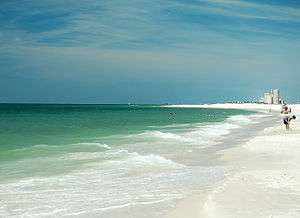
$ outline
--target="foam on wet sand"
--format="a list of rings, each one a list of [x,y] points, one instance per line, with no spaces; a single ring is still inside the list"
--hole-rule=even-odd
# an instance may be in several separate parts
[[[223,150],[219,152],[221,160],[232,169],[224,181],[213,190],[208,193],[196,194],[184,200],[178,205],[176,209],[166,216],[168,218],[191,217],[220,217],[225,218],[230,217],[245,217],[249,218],[258,217],[300,217],[300,120],[298,119],[292,122],[290,131],[286,131],[280,121],[276,125],[261,132],[247,142],[229,149]],[[226,104],[220,105],[206,105],[203,107],[222,108],[230,108],[266,110],[271,106],[268,105]],[[300,105],[292,105],[293,113],[300,117]],[[271,110],[280,111],[280,106],[274,105]]]

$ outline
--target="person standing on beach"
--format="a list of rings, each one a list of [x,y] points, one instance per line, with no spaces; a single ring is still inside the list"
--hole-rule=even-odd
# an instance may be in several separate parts
[[[285,114],[284,119],[283,117],[283,122],[287,131],[288,130],[290,129],[290,124],[291,120],[296,119],[296,116],[295,115],[291,116],[290,117],[291,112],[291,108],[289,108],[286,104],[284,105],[283,106],[281,112],[281,114]]]
[[[283,122],[286,128],[286,130],[289,130],[290,128],[290,124],[291,120],[296,119],[296,116],[295,115],[291,116],[287,115],[283,118]]]

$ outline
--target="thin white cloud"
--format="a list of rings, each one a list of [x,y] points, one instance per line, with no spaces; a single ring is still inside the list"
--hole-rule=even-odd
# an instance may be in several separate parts
[[[17,16],[6,22],[5,26],[0,31],[0,38],[3,44],[37,46],[86,46],[102,48],[116,47],[120,46],[134,49],[148,47],[181,47],[188,44],[192,46],[206,42],[210,39],[227,40],[231,37],[238,41],[238,35],[232,37],[232,33],[238,32],[244,37],[253,32],[252,39],[261,34],[269,35],[273,37],[288,37],[300,35],[300,30],[291,27],[287,24],[283,31],[276,22],[295,22],[299,23],[300,9],[283,6],[265,4],[234,0],[200,0],[193,3],[187,3],[183,1],[146,1],[142,0],[136,1],[98,1],[90,0],[85,3],[69,4],[54,0],[41,3],[34,1],[20,10],[20,5],[11,3],[10,7],[16,11]],[[62,18],[65,26],[40,32],[32,32],[22,25],[22,18],[29,18],[45,13],[50,14],[54,13],[65,14]],[[205,15],[227,17],[235,19],[240,19],[242,24],[233,24],[229,21],[223,21],[219,17],[217,22],[207,22]],[[267,29],[263,26],[259,26],[254,23],[248,24],[246,20],[260,19],[274,21],[274,26]],[[189,14],[196,17],[196,22],[187,17]]]
[[[62,78],[82,80],[104,80],[109,77],[122,79],[135,78],[146,78],[158,76],[170,77],[187,74],[192,78],[198,78],[208,73],[238,75],[264,72],[277,74],[285,69],[290,69],[290,74],[295,73],[298,62],[295,57],[299,56],[299,47],[296,43],[300,35],[300,31],[289,26],[281,27],[280,22],[285,19],[295,23],[296,11],[288,7],[273,6],[230,0],[204,0],[191,4],[186,4],[182,1],[128,1],[104,1],[89,1],[89,5],[60,5],[66,14],[63,21],[66,25],[44,31],[30,31],[20,24],[20,19],[43,13],[47,9],[47,13],[56,13],[57,8],[54,3],[50,8],[42,9],[36,8],[32,11],[28,8],[24,8],[24,12],[19,12],[21,17],[17,17],[10,21],[8,27],[0,30],[0,48],[2,56],[16,60],[17,66],[9,66],[4,73],[14,73],[21,77],[36,77],[48,79],[57,79]],[[259,19],[266,16],[273,21],[271,28],[268,24],[259,25],[252,21],[253,18]],[[217,20],[207,20],[214,16]],[[282,13],[283,20],[277,17]],[[208,3],[203,5],[198,3]]]

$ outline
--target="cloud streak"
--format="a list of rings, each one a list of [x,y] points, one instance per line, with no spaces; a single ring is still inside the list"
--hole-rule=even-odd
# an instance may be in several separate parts
[[[138,81],[148,82],[154,86],[156,78],[160,80],[160,84],[178,84],[181,80],[193,85],[197,81],[204,86],[203,81],[213,85],[212,77],[217,77],[221,81],[226,81],[230,84],[234,78],[239,79],[243,85],[248,81],[258,81],[264,86],[265,81],[259,81],[259,77],[264,73],[263,79],[278,76],[283,72],[290,77],[298,78],[297,73],[299,66],[297,58],[300,54],[300,5],[291,4],[286,1],[276,0],[277,4],[268,1],[224,0],[155,0],[151,1],[141,0],[132,0],[128,1],[118,0],[87,0],[78,2],[74,0],[47,0],[43,1],[33,0],[21,1],[12,0],[0,2],[0,61],[2,68],[0,73],[2,81],[23,80],[38,80],[39,83],[62,80],[70,83],[80,81],[90,84],[96,89],[97,84],[131,84],[138,87]],[[284,81],[292,87],[296,87],[296,82],[286,81],[286,77],[272,80],[274,84],[280,85],[280,81]],[[8,90],[9,86],[2,88]]]
[[[1,23],[3,27],[0,35],[3,42],[28,46],[48,45],[53,46],[71,46],[75,47],[88,46],[102,48],[118,47],[131,48],[160,46],[172,47],[185,42],[196,43],[207,40],[218,34],[217,40],[221,37],[238,38],[238,34],[254,39],[258,36],[284,37],[289,38],[300,36],[300,9],[283,6],[271,5],[230,0],[168,1],[128,1],[101,1],[89,0],[77,5],[74,1],[60,1],[54,0],[41,2],[35,1],[25,1],[21,10],[18,1],[7,1],[1,9],[2,18]],[[292,23],[286,26],[286,22]]]

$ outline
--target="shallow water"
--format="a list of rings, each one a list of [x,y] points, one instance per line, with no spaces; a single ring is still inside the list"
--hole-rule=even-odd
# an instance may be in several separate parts
[[[199,190],[208,188],[217,182],[223,179],[227,169],[216,164],[207,164],[207,159],[212,159],[205,149],[215,146],[224,140],[231,132],[256,123],[268,115],[256,114],[252,112],[239,110],[171,108],[167,108],[154,105],[58,105],[0,105],[1,118],[0,127],[0,197],[1,201],[0,216],[20,216],[31,217],[40,216],[119,217],[156,217],[162,215],[174,205],[176,201],[182,198],[192,190]]]

